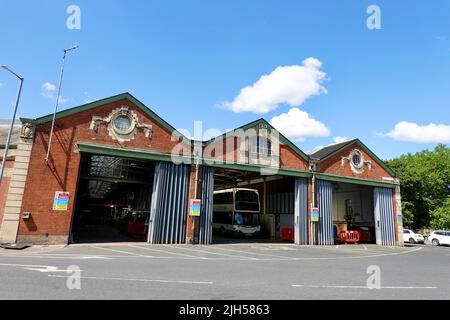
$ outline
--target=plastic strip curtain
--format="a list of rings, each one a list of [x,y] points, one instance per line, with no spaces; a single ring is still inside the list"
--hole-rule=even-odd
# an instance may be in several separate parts
[[[333,196],[332,183],[327,181],[317,180],[317,193],[319,209],[319,213],[320,215],[318,225],[318,245],[334,245],[333,224]]]
[[[212,229],[213,207],[214,178],[214,172],[213,168],[209,167],[203,167],[202,180],[202,188],[201,209],[199,235],[199,244],[208,245],[212,243]]]
[[[379,229],[377,233],[382,239],[377,239],[377,243],[386,246],[395,246],[395,227],[394,214],[393,193],[393,189],[383,188],[375,188],[374,191],[375,216],[376,224],[376,228]]]
[[[189,179],[189,167],[185,165],[177,165],[170,163],[162,162],[155,165],[155,171],[152,197],[149,229],[148,242],[154,244],[180,244],[185,242],[186,217],[188,201]]]
[[[294,206],[295,220],[294,222],[295,226],[295,232],[294,230],[296,244],[304,245],[308,245],[308,206],[307,202],[308,194],[308,179],[298,178],[295,181],[295,202]]]

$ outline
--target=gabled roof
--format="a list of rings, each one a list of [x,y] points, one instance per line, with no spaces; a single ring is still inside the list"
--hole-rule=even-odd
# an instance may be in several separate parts
[[[82,105],[61,111],[56,113],[56,119],[60,119],[81,112],[85,111],[107,104],[116,102],[124,99],[128,100],[141,110],[146,114],[152,118],[157,122],[163,127],[172,133],[175,132],[179,136],[190,141],[190,139],[185,136],[173,127],[166,121],[159,116],[128,92],[126,92],[121,94]],[[27,121],[37,125],[43,124],[52,121],[53,117],[53,114],[51,114],[35,119],[27,119],[21,118],[22,121]]]
[[[357,139],[353,139],[353,140],[343,142],[327,146],[309,155],[312,159],[319,160],[326,158],[330,155],[333,154],[338,151],[353,143],[357,141]]]
[[[355,143],[357,144],[373,159],[387,172],[392,176],[395,177],[397,176],[395,172],[391,169],[377,156],[363,143],[358,139],[355,139],[340,143],[325,147],[309,155],[311,159],[319,160],[320,162],[325,160],[336,154],[347,147]]]
[[[309,158],[307,154],[306,154],[293,143],[283,135],[268,122],[265,119],[261,118],[259,119],[241,126],[237,128],[232,130],[233,131],[240,130],[244,130],[244,131],[254,127],[259,124],[262,123],[268,126],[271,130],[275,130],[279,134],[280,140],[283,144],[290,146],[297,154],[307,161],[309,161]],[[219,141],[222,139],[224,139],[229,132],[228,132],[211,139],[205,143],[207,145],[211,143]]]

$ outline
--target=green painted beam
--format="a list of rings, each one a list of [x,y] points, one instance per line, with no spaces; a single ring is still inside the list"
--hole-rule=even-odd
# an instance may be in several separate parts
[[[83,153],[96,154],[117,157],[129,158],[146,160],[163,161],[167,162],[172,161],[173,158],[171,154],[160,153],[151,151],[144,150],[115,147],[102,145],[92,144],[84,142],[79,141],[77,143],[79,151]],[[183,157],[179,156],[175,159],[182,161],[191,161],[191,157]]]
[[[172,162],[173,158],[171,154],[161,153],[151,151],[135,149],[131,149],[100,145],[79,141],[77,144],[80,152],[85,153],[127,158],[156,161]],[[274,175],[309,178],[313,173],[300,170],[281,168],[273,168],[247,164],[224,162],[213,162],[207,159],[203,159],[202,165],[225,169],[260,173],[264,170],[270,169],[274,169]],[[346,177],[322,173],[315,173],[316,177],[323,180],[353,184],[380,187],[394,188],[400,184],[385,182],[377,180],[354,178],[355,177]],[[194,164],[196,160],[192,157],[184,156],[179,156],[174,158],[180,163],[189,164]]]
[[[377,180],[368,179],[364,179],[349,177],[339,176],[330,174],[316,173],[316,178],[319,179],[328,181],[346,183],[351,184],[364,185],[376,187],[394,188],[398,186],[400,184],[395,183],[385,182]]]
[[[212,163],[204,162],[204,164],[215,168],[227,169],[234,170],[252,172],[256,173],[260,173],[264,170],[273,170],[274,174],[268,174],[271,175],[279,175],[297,177],[310,177],[311,173],[303,171],[291,169],[278,168],[258,166],[256,165],[243,164],[239,163],[220,162]]]

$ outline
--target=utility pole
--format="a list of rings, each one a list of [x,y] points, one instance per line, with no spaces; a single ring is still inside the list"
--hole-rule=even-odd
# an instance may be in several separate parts
[[[9,149],[11,138],[13,131],[15,120],[19,103],[22,89],[24,80],[24,78],[20,76],[9,68],[8,66],[2,64],[2,68],[6,70],[16,76],[20,81],[18,92],[17,96],[13,113],[13,115],[9,129],[7,139],[5,146],[4,154],[2,160],[2,165],[0,171],[0,186],[1,184],[4,173],[6,165],[7,155]]]
[[[68,49],[64,49],[64,53],[63,55],[61,69],[58,87],[57,95],[56,99],[55,106],[51,128],[48,144],[47,153],[45,159],[45,163],[48,163],[49,158],[54,130],[56,115],[58,109],[60,97],[62,83],[63,79],[65,63],[66,54],[70,51],[77,49],[79,47],[78,45]]]

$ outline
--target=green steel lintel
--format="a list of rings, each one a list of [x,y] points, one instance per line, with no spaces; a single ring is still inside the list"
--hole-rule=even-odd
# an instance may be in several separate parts
[[[134,149],[129,149],[93,144],[80,141],[77,143],[80,152],[85,153],[97,154],[120,157],[148,160],[171,162],[174,159],[181,163],[190,164],[194,164],[195,162],[194,158],[187,156],[179,156],[173,158],[171,154],[167,154],[144,150]],[[312,173],[300,170],[281,168],[273,168],[254,165],[236,163],[222,162],[213,162],[207,159],[204,159],[201,164],[217,168],[253,172],[260,173],[264,170],[273,169],[275,173],[272,175],[277,175],[308,178],[312,176]],[[393,188],[397,187],[400,184],[374,180],[349,177],[344,177],[330,174],[316,173],[316,178],[329,181],[371,186]]]
[[[393,188],[395,188],[400,185],[398,183],[390,182],[385,182],[376,180],[368,179],[363,179],[350,177],[346,177],[329,174],[317,173],[315,175],[317,179],[318,179],[335,182],[347,183],[351,184],[364,185],[376,187]]]

